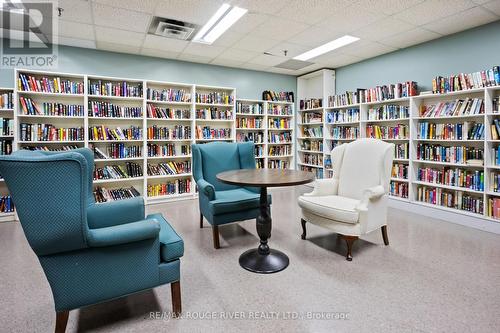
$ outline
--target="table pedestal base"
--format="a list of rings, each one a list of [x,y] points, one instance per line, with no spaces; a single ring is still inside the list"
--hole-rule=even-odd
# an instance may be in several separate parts
[[[258,249],[250,249],[243,253],[239,258],[240,266],[249,271],[257,273],[266,274],[278,272],[286,268],[289,264],[289,259],[286,254],[278,250],[270,249],[268,254],[260,254]]]

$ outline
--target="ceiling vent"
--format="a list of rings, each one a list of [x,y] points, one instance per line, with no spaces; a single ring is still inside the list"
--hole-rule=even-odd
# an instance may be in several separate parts
[[[286,61],[274,66],[274,67],[292,70],[298,70],[306,67],[314,63],[310,62],[297,60],[293,59],[291,59]]]
[[[165,18],[158,17],[154,17],[148,31],[148,34],[169,38],[181,40],[191,40],[193,37],[195,32],[198,27],[197,25],[186,22]]]

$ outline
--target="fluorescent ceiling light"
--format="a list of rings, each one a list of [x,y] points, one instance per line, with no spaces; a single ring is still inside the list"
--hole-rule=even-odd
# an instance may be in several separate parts
[[[211,44],[244,15],[248,10],[243,8],[238,7],[234,7],[230,10],[228,10],[231,6],[227,4],[223,4],[217,11],[209,20],[200,30],[196,35],[193,40],[195,42]]]
[[[339,38],[308,51],[297,56],[292,59],[304,61],[311,59],[323,54],[355,42],[359,40],[359,38],[348,35]]]

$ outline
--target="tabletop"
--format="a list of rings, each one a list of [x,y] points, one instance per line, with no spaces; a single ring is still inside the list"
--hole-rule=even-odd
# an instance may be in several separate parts
[[[216,175],[217,179],[227,184],[238,185],[260,187],[272,187],[291,186],[304,184],[312,182],[315,180],[315,176],[312,172],[284,169],[239,169],[237,170],[226,171]]]

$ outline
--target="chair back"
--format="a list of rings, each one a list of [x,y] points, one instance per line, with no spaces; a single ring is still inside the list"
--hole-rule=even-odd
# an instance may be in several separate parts
[[[332,152],[332,164],[334,176],[339,181],[338,190],[338,195],[360,200],[365,189],[378,185],[382,185],[387,193],[389,189],[390,177],[393,157],[394,145],[380,140],[368,138],[363,138],[350,143],[341,145],[335,148]]]
[[[36,254],[40,256],[81,249],[87,247],[86,236],[88,228],[86,220],[87,206],[93,203],[92,192],[92,177],[93,161],[92,152],[87,149],[78,149],[70,152],[49,153],[37,151],[18,151],[8,156],[0,156],[0,173],[4,178],[16,207],[20,222],[30,246]]]
[[[229,190],[239,188],[238,186],[223,183],[216,178],[216,174],[226,171],[240,169],[255,169],[254,142],[235,143],[215,142],[206,144],[196,144],[192,145],[193,159],[193,171],[195,180],[203,179],[213,185],[216,191]]]

